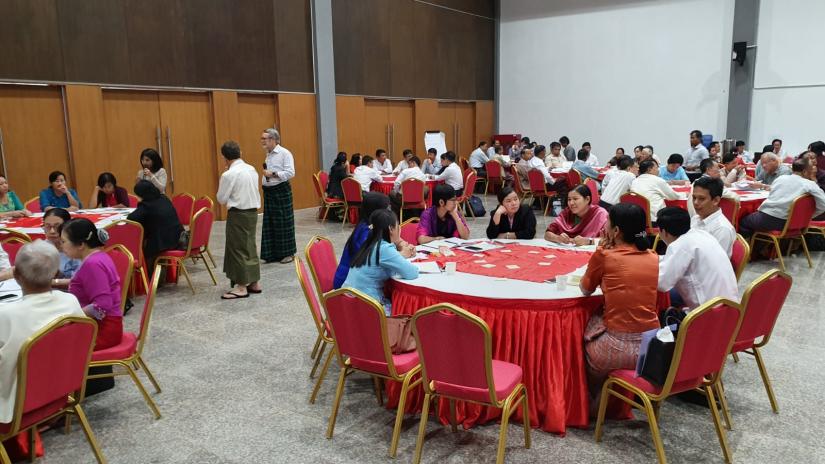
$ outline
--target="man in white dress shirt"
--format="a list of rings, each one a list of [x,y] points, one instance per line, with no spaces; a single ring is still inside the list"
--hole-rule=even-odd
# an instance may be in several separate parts
[[[701,131],[697,130],[690,131],[690,147],[684,155],[685,163],[684,167],[687,172],[697,172],[701,161],[710,157],[708,150],[702,145],[702,141],[703,135]]]
[[[218,202],[226,206],[228,210],[226,223],[224,264],[223,269],[234,289],[222,295],[221,299],[234,299],[247,298],[250,293],[258,293],[262,291],[260,284],[260,263],[257,252],[256,243],[257,210],[260,206],[260,198],[257,183],[257,170],[241,159],[241,149],[235,141],[226,141],[220,149],[226,164],[226,170],[221,176],[216,197]]]
[[[470,167],[476,170],[478,177],[486,177],[486,163],[489,159],[486,153],[487,141],[481,141],[475,150],[470,154],[469,163]]]
[[[542,160],[534,155],[533,149],[529,148],[525,148],[522,152],[520,161],[517,166],[517,171],[522,178],[527,180],[527,184],[529,189],[529,171],[533,169],[539,170],[542,174],[544,178],[547,190],[558,192],[565,195],[567,191],[567,182],[565,176],[557,179],[552,176]]]
[[[732,252],[733,244],[736,239],[736,232],[733,226],[723,213],[719,205],[723,196],[724,188],[723,182],[719,179],[704,176],[694,181],[691,197],[691,201],[696,214],[691,217],[691,228],[705,231],[714,237],[730,258]]]
[[[408,161],[408,168],[402,171],[401,172],[394,182],[393,190],[390,195],[390,199],[395,209],[400,208],[402,202],[401,191],[401,186],[404,181],[411,179],[415,179],[426,182],[426,176],[419,166],[420,164],[420,159],[413,155]],[[429,190],[425,183],[423,190],[424,198],[427,198]]]
[[[633,158],[624,154],[617,162],[617,170],[608,172],[604,179],[602,186],[603,190],[600,198],[599,205],[608,210],[619,201],[622,195],[626,194],[629,190],[638,173],[638,166]]]
[[[657,221],[660,232],[660,239],[667,244],[667,253],[660,259],[658,289],[663,292],[674,290],[681,298],[688,310],[692,310],[717,296],[739,302],[738,287],[734,271],[727,255],[712,235],[702,230],[689,228],[691,220],[687,211],[677,207],[667,207],[658,212]]]
[[[496,139],[495,141],[494,139],[493,145],[488,148],[487,151],[487,157],[492,160],[496,153],[496,148],[500,148],[502,147],[500,141]]]
[[[408,161],[414,154],[411,149],[405,149],[403,152],[403,158],[396,166],[392,173],[394,175],[398,174],[409,167]]]
[[[745,142],[741,140],[738,140],[735,145],[736,151],[739,157],[747,163],[753,163],[753,154],[745,150]]]
[[[262,148],[267,152],[262,180],[264,199],[264,209],[261,239],[261,258],[266,262],[278,261],[285,264],[293,261],[296,250],[292,191],[290,181],[296,174],[293,155],[290,151],[280,145],[280,134],[275,128],[264,129],[261,139]]]
[[[11,423],[16,400],[17,386],[17,364],[19,352],[26,340],[55,320],[64,316],[86,317],[76,297],[70,293],[52,290],[51,286],[52,278],[58,271],[60,260],[58,250],[51,244],[41,239],[23,245],[17,253],[14,271],[14,276],[22,291],[22,298],[16,301],[4,303],[0,312],[0,423],[6,424]]]
[[[442,168],[440,161],[440,158],[437,153],[437,148],[429,148],[427,152],[427,157],[424,161],[422,167],[423,172],[428,175],[438,175]]]
[[[658,211],[665,207],[665,200],[674,200],[679,199],[679,195],[663,179],[658,176],[658,165],[653,159],[648,159],[639,163],[639,176],[632,182],[630,190],[635,193],[644,197],[649,201],[651,222],[655,222]]]
[[[388,158],[386,150],[380,148],[376,150],[375,159],[372,164],[374,169],[376,169],[380,174],[384,175],[388,175],[392,174],[393,170],[392,162]]]
[[[587,165],[592,167],[596,167],[600,166],[599,161],[596,155],[592,153],[592,148],[590,142],[583,142],[582,149],[586,150],[588,154],[588,158],[585,161]]]
[[[373,158],[367,155],[362,158],[362,164],[354,169],[353,175],[354,179],[360,183],[362,191],[366,192],[370,191],[370,188],[373,181],[378,182],[382,182],[383,179],[378,171],[374,167]]]
[[[436,176],[434,180],[442,181],[451,186],[459,197],[463,194],[463,190],[464,186],[462,173],[461,169],[455,161],[456,157],[455,153],[451,151],[447,151],[441,155],[441,163],[444,168],[441,174]]]

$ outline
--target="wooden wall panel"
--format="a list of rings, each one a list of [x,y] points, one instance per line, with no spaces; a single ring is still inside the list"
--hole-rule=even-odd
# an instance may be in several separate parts
[[[396,163],[403,158],[403,150],[408,149],[412,149],[420,158],[425,155],[425,151],[418,152],[415,150],[414,121],[414,106],[412,101],[401,101],[391,100],[387,102],[388,108],[389,123],[391,126],[391,132],[392,148],[395,158]]]
[[[423,153],[427,149],[424,145],[423,138],[426,131],[435,130],[440,130],[437,120],[438,106],[438,102],[434,100],[429,100],[422,99],[413,101],[414,107],[414,116],[415,120],[414,127],[415,127],[414,134],[415,147],[414,150],[418,153]]]
[[[434,123],[436,127],[430,130],[439,130],[445,133],[446,146],[448,150],[456,152],[457,157],[463,156],[458,151],[458,144],[456,128],[455,103],[449,102],[438,102]]]
[[[389,116],[387,102],[386,100],[376,100],[366,99],[364,103],[365,107],[363,128],[365,143],[359,150],[363,154],[375,155],[375,151],[379,148],[386,149],[391,160],[395,161],[394,154],[390,153],[389,132]]]
[[[391,28],[381,26],[389,24],[391,2],[384,0],[335,0],[333,4],[333,32],[336,85],[336,93],[343,94],[384,96],[390,95],[390,84],[389,80],[391,51],[390,46]]]
[[[314,92],[314,72],[312,42],[311,6],[308,0],[274,0],[275,55],[277,62],[277,89],[283,91]]]
[[[237,123],[239,134],[237,140],[240,144],[244,159],[262,174],[262,164],[266,154],[260,143],[260,139],[263,129],[270,127],[281,127],[278,123],[277,96],[270,94],[238,94],[238,119]],[[222,169],[222,163],[218,169]]]
[[[417,51],[420,47],[421,37],[421,31],[417,30],[414,19],[415,3],[407,1],[388,2],[390,6],[390,20],[388,24],[392,24],[392,28],[386,28],[390,31],[389,46],[389,67],[387,73],[390,88],[386,94],[375,94],[375,95],[398,96],[407,96],[411,97],[417,95],[417,81],[420,75],[429,72],[428,66],[422,66],[429,61],[418,61]]]
[[[363,126],[365,119],[365,102],[363,97],[353,96],[336,96],[336,106],[338,145],[338,149],[346,152],[350,155],[357,152],[364,154],[370,154],[362,151],[366,145]]]
[[[130,82],[129,48],[124,33],[126,25],[123,1],[101,0],[62,0],[57,3],[66,79],[73,82],[90,82],[94,83],[113,82]]]
[[[66,134],[64,123],[64,112],[61,88],[54,87],[0,86],[0,128],[3,132],[7,171],[6,175],[10,186],[24,202],[38,194],[40,190],[48,186],[48,174],[54,170],[60,170],[68,176],[70,185],[75,185],[70,167]]]
[[[190,85],[191,74],[189,70],[194,64],[192,60],[194,48],[191,34],[188,28],[182,0],[125,0],[124,4],[126,25],[125,36],[129,46],[129,59],[130,83],[142,85],[157,85],[180,86]]]
[[[457,133],[457,140],[458,144],[456,153],[460,156],[469,158],[470,153],[475,149],[479,141],[476,136],[475,131],[475,109],[473,103],[459,102],[455,104],[455,118]]]
[[[296,170],[296,175],[291,184],[293,191],[295,209],[311,207],[318,205],[318,199],[312,181],[312,175],[320,171],[317,134],[316,101],[314,95],[298,94],[282,94],[277,97],[282,145],[292,152],[295,160]]]
[[[63,57],[61,49],[56,0],[3,0],[0,4],[0,44],[4,44],[0,49],[0,77],[15,79],[44,80],[60,81],[64,79]]]
[[[65,91],[66,116],[71,138],[72,163],[74,167],[73,181],[84,207],[95,207],[87,203],[96,184],[98,175],[106,171],[114,173],[119,185],[131,192],[134,185],[134,172],[138,170],[137,155],[131,158],[131,164],[122,163],[120,158],[109,154],[104,107],[101,89],[97,86],[83,85],[67,85]],[[133,172],[129,174],[128,169],[116,169],[124,164],[128,164]]]
[[[492,136],[494,135],[495,119],[495,105],[493,101],[479,101],[475,103],[475,129],[477,141],[485,140],[492,144]]]

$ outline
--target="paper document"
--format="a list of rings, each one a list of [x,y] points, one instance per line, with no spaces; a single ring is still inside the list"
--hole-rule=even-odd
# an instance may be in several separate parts
[[[441,271],[437,263],[433,261],[426,262],[421,262],[411,263],[418,268],[419,273],[436,274],[440,273]]]

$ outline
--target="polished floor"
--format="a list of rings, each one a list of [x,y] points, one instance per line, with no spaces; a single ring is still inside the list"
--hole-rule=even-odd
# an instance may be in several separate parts
[[[384,463],[412,461],[419,416],[408,416],[404,422],[397,459],[387,457],[394,412],[376,405],[370,380],[353,375],[348,382],[333,440],[326,440],[324,434],[334,392],[335,372],[329,375],[314,406],[307,402],[313,382],[307,377],[312,364],[309,355],[316,334],[292,266],[275,263],[262,266],[264,294],[238,301],[221,301],[218,296],[229,287],[225,278],[214,288],[202,264],[190,266],[198,294],[192,295],[184,284],[161,288],[144,357],[163,388],[163,393],[153,395],[164,417],[156,421],[128,377],[119,377],[115,389],[87,399],[83,405],[109,463]],[[779,400],[780,414],[772,413],[754,361],[746,355],[739,364],[727,363],[725,381],[735,427],[728,435],[735,463],[802,463],[825,462],[822,396],[825,374],[819,367],[825,357],[821,334],[825,329],[823,285],[825,253],[815,253],[813,270],[800,256],[786,260],[795,282],[769,346],[763,352]],[[510,463],[656,462],[656,457],[644,416],[637,413],[638,420],[608,423],[602,444],[593,442],[593,430],[570,429],[565,437],[534,431],[532,449],[524,449],[520,425],[510,425],[506,459]],[[669,462],[724,462],[708,410],[673,400],[662,406],[660,425]],[[492,424],[454,433],[430,419],[423,461],[430,463],[494,463],[499,425]],[[43,434],[46,451],[42,464],[90,463],[95,461],[78,426],[68,435],[53,430]],[[340,251],[352,227],[317,223],[313,210],[298,211],[296,221],[299,252],[314,234],[326,234]],[[224,240],[223,223],[216,223],[211,246],[220,265]],[[749,265],[742,278],[742,287],[772,266],[764,261]],[[128,330],[136,328],[143,299],[137,299],[135,310],[125,317]],[[483,236],[486,219],[470,220],[474,237]],[[548,220],[539,218],[542,231]]]

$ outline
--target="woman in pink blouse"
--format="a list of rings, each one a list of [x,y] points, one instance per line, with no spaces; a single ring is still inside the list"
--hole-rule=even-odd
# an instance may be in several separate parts
[[[108,254],[102,252],[102,248],[109,237],[105,230],[96,228],[92,222],[84,218],[78,218],[65,223],[62,230],[63,250],[70,259],[82,259],[82,264],[73,276],[69,284],[69,290],[78,300],[86,315],[95,319],[98,324],[98,333],[94,350],[99,350],[115,346],[121,342],[123,331],[121,304],[121,284],[117,269]]]

